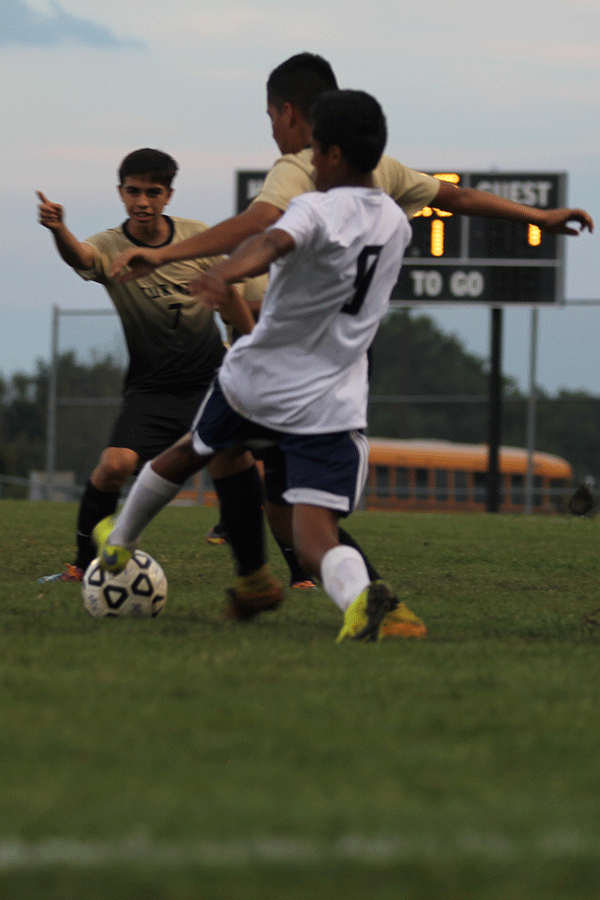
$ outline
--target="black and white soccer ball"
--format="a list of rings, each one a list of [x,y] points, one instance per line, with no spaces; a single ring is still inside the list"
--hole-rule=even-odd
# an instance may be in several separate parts
[[[145,552],[136,549],[126,567],[117,574],[110,573],[102,568],[97,558],[91,562],[84,575],[82,583],[82,594],[86,611],[94,617],[134,617],[141,618],[156,617],[164,608],[167,597],[167,580],[163,569],[155,559]]]

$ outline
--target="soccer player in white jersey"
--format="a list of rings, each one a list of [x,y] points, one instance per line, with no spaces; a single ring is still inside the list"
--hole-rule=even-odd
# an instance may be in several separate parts
[[[207,304],[218,308],[227,298],[231,283],[270,270],[269,284],[258,324],[228,351],[210,392],[199,411],[190,434],[144,467],[116,521],[105,520],[96,527],[95,536],[103,566],[112,571],[122,570],[139,535],[151,518],[178,492],[181,483],[223,449],[243,451],[255,442],[276,443],[285,454],[287,485],[284,498],[293,508],[293,546],[302,563],[321,583],[345,617],[338,639],[374,640],[384,636],[425,636],[425,624],[400,601],[384,581],[371,581],[364,561],[357,549],[339,543],[338,520],[354,510],[365,482],[369,448],[364,434],[368,396],[367,351],[386,312],[411,232],[405,213],[375,184],[372,173],[382,154],[387,135],[384,115],[375,99],[361,91],[334,91],[324,94],[316,105],[312,155],[318,191],[294,199],[275,227],[244,242],[233,254],[195,282]]]
[[[245,211],[212,227],[203,233],[181,243],[159,248],[133,248],[115,260],[113,275],[125,280],[139,277],[169,261],[230,252],[246,238],[276,223],[286,210],[292,198],[315,188],[310,146],[312,129],[312,106],[322,92],[338,87],[331,65],[319,55],[302,52],[289,58],[272,71],[267,82],[267,109],[272,125],[273,136],[281,153],[269,172],[260,193]],[[424,206],[432,206],[455,214],[492,216],[530,222],[549,232],[575,235],[579,230],[570,223],[576,223],[583,229],[593,230],[593,220],[586,211],[577,208],[544,210],[526,206],[474,189],[462,189],[418,172],[385,155],[375,170],[376,183],[385,190],[410,218]],[[272,529],[282,537],[289,520],[289,512],[282,500],[280,489],[282,478],[281,467],[271,465],[278,453],[270,453],[265,469],[266,509]],[[258,514],[244,522],[238,515],[234,522],[236,533],[229,536],[234,555],[247,549],[244,535],[257,532]],[[264,556],[264,552],[254,563],[257,570]],[[124,267],[131,267],[124,275]]]

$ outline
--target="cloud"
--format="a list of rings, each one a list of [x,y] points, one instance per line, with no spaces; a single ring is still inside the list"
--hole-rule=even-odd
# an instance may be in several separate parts
[[[51,13],[45,13],[34,9],[22,0],[0,0],[1,19],[0,26],[0,47],[11,45],[46,47],[54,47],[68,42],[72,42],[89,47],[102,48],[117,48],[121,47],[140,48],[144,46],[143,42],[132,38],[119,38],[108,28],[91,20],[74,16],[67,12],[54,0],[50,0]]]

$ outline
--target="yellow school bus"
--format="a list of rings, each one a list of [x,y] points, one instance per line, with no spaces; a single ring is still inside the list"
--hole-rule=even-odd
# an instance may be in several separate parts
[[[362,506],[368,510],[481,511],[486,510],[487,490],[488,448],[485,444],[462,444],[439,440],[399,440],[370,438],[369,469]],[[561,509],[572,485],[573,473],[570,463],[549,453],[535,452],[533,456],[533,486],[532,507],[535,512],[552,513]],[[522,511],[524,507],[528,454],[524,448],[501,447],[499,451],[500,493],[500,510],[507,512]]]

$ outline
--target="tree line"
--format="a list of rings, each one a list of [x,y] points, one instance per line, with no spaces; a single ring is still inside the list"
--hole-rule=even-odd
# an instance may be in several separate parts
[[[416,316],[408,310],[401,310],[390,315],[377,334],[372,350],[369,433],[374,436],[439,439],[470,443],[487,443],[489,429],[489,374],[487,360],[466,352],[459,339],[438,331],[433,320],[424,315]],[[561,456],[572,464],[577,481],[591,475],[600,485],[600,397],[581,391],[560,390],[554,397],[537,387],[536,396],[535,449]],[[527,442],[527,396],[519,390],[515,379],[505,376],[502,381],[502,445],[525,447]],[[412,399],[408,402],[392,401],[392,396]],[[473,398],[459,402],[455,398]],[[381,403],[377,398],[390,398]]]
[[[371,391],[369,434],[380,437],[442,439],[470,443],[486,443],[488,438],[488,407],[489,377],[486,360],[466,352],[458,338],[441,333],[430,318],[405,310],[393,312],[382,325],[372,346],[370,375]],[[83,486],[109,436],[121,390],[122,367],[110,354],[81,362],[71,350],[60,355],[57,368],[56,471],[74,471],[75,483]],[[0,379],[0,476],[27,478],[31,470],[45,470],[48,397],[51,373],[49,363],[39,360],[33,374],[18,373],[7,379]],[[560,391],[555,397],[537,389],[535,449],[556,454],[570,461],[578,481],[590,475],[600,484],[600,398],[581,391]],[[502,444],[525,447],[527,397],[519,391],[514,379],[503,378]],[[27,495],[21,487],[2,484],[2,497]]]
[[[100,452],[105,445],[118,408],[123,373],[120,366],[110,354],[97,358],[94,354],[88,362],[79,362],[73,350],[59,356],[56,375],[58,405],[56,409],[56,471],[73,471],[75,484],[84,485],[97,461]],[[51,375],[50,366],[47,362],[38,360],[34,374],[17,373],[9,379],[0,379],[0,475],[27,479],[31,471],[44,471],[46,467],[48,412],[48,404]],[[2,485],[2,497],[28,496],[25,489],[16,486]],[[115,403],[106,403],[111,398]]]

